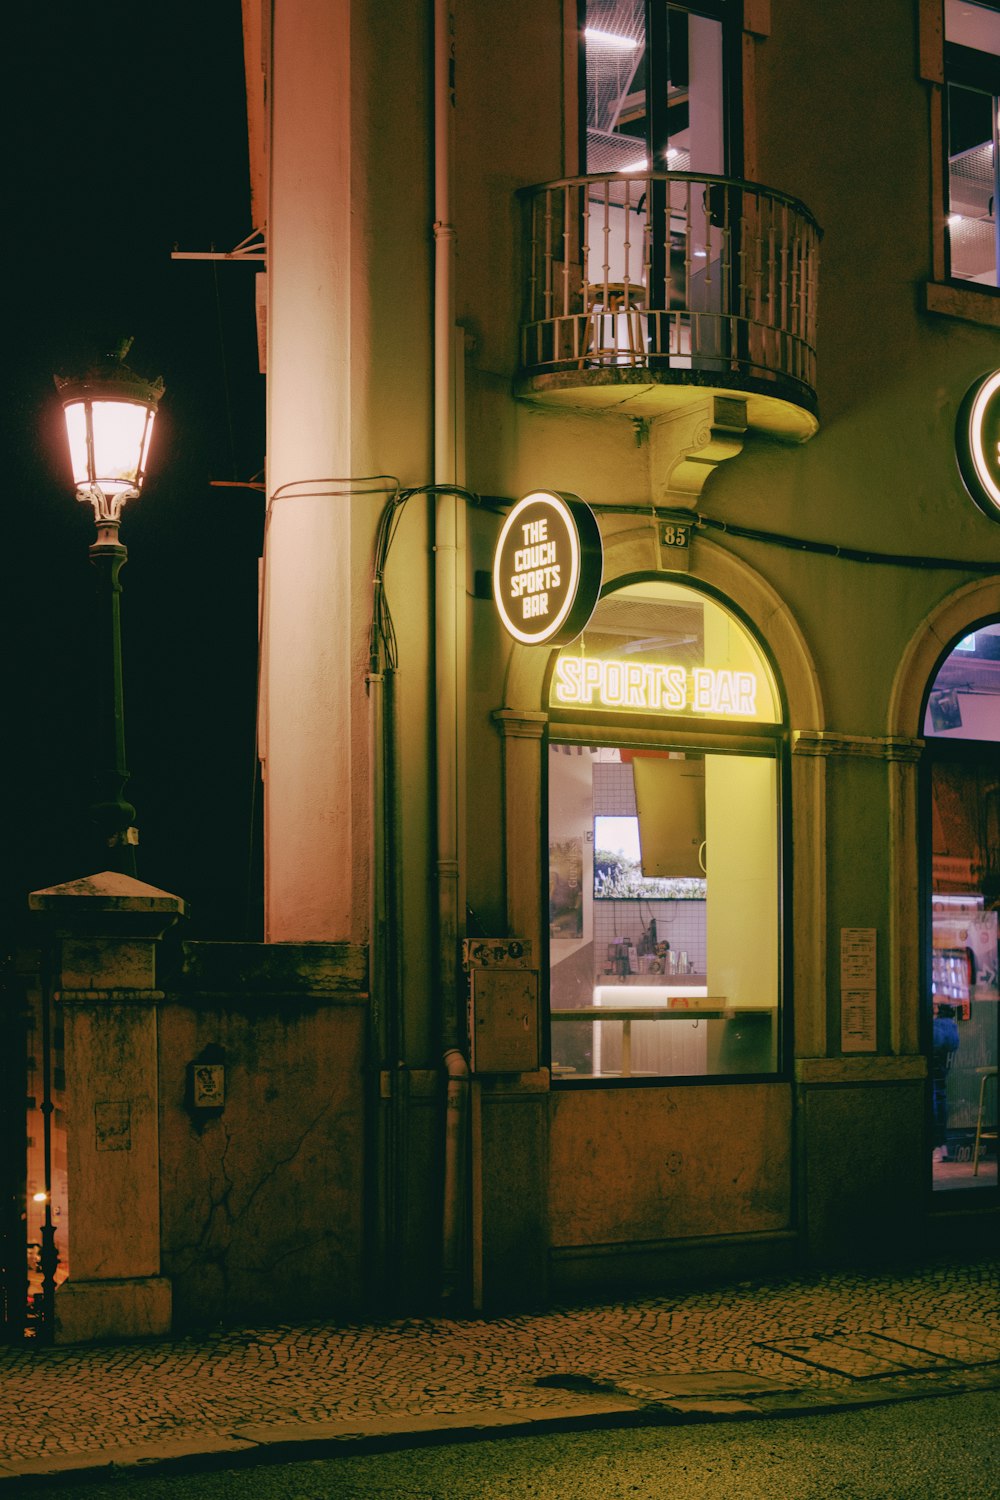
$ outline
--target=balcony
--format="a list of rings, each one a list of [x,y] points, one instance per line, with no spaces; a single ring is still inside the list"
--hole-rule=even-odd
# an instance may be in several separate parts
[[[684,173],[604,174],[565,180],[523,190],[527,221],[526,293],[516,394],[532,402],[581,410],[615,410],[644,419],[679,410],[699,394],[746,397],[748,426],[789,441],[804,441],[816,431],[815,336],[820,230],[807,209],[794,199],[748,182]]]

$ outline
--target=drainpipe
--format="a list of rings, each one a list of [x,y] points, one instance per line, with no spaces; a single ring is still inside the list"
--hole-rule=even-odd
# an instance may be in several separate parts
[[[369,1211],[374,1222],[369,1227],[368,1242],[381,1247],[380,1277],[372,1276],[372,1285],[386,1286],[385,1269],[394,1246],[394,1226],[388,1205],[393,1200],[395,1181],[391,1157],[392,1129],[385,1126],[382,1115],[385,1070],[392,1068],[394,1062],[387,1036],[386,1015],[396,1000],[387,981],[390,970],[386,948],[389,938],[387,865],[386,856],[387,810],[386,803],[386,745],[384,691],[385,679],[374,657],[366,680],[369,714],[369,802],[370,818],[369,841],[369,951],[370,957],[369,990],[377,1005],[369,1008],[371,1056],[379,1072],[379,1090],[369,1092],[366,1137],[373,1142],[376,1164],[371,1180],[379,1185],[377,1194],[371,1194]]]
[[[460,782],[462,730],[459,709],[459,670],[463,659],[465,588],[458,569],[464,520],[456,494],[435,496],[435,599],[437,888],[440,995],[440,1035],[443,1063],[448,1077],[442,1225],[442,1295],[452,1299],[461,1288],[465,1209],[464,1147],[468,1116],[468,1066],[464,1057],[458,962],[461,869],[460,850]],[[455,232],[451,219],[451,180],[454,119],[454,18],[450,0],[434,0],[434,136],[435,140],[434,305],[434,470],[436,485],[458,484],[457,371],[454,269]]]

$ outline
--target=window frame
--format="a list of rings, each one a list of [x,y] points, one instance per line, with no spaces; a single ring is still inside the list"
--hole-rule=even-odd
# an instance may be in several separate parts
[[[950,79],[946,69],[946,47],[961,53],[976,52],[945,41],[944,0],[918,0],[919,74],[930,87],[931,275],[925,286],[924,308],[928,313],[944,315],[984,326],[1000,328],[1000,289],[951,276],[949,239],[947,222],[949,197],[947,89]],[[1000,11],[1000,4],[988,6]]]
[[[944,136],[944,210],[946,218],[945,248],[948,280],[954,286],[984,293],[994,298],[1000,296],[1000,285],[993,286],[953,274],[951,236],[946,227],[951,211],[950,140],[950,88],[954,86],[989,95],[992,101],[994,152],[997,152],[996,114],[1000,104],[1000,56],[981,52],[945,40],[943,47],[943,96],[942,125]],[[994,271],[1000,284],[1000,242],[997,237],[997,217],[1000,212],[1000,203],[994,202]],[[994,174],[996,178],[1000,163],[994,162]],[[1000,7],[988,6],[995,11],[1000,16]]]
[[[700,716],[668,718],[606,708],[572,709],[550,705],[551,682],[560,650],[552,651],[544,675],[543,695],[547,716],[542,742],[539,915],[542,1055],[551,1090],[689,1087],[789,1082],[794,1066],[793,1028],[792,795],[792,748],[786,695],[773,653],[738,606],[722,592],[693,578],[642,572],[618,577],[602,587],[601,599],[634,584],[669,581],[680,584],[722,606],[745,629],[769,667],[774,684],[780,718],[770,723],[737,722]],[[764,757],[775,761],[777,889],[777,980],[776,1065],[773,1071],[618,1077],[560,1077],[552,1074],[551,940],[549,933],[548,899],[550,791],[550,747],[567,744],[594,745],[616,749],[665,749],[708,754]]]

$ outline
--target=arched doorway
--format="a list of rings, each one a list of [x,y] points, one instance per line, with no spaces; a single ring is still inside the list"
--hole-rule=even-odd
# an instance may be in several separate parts
[[[922,1025],[930,1078],[929,1118],[932,1185],[935,1193],[997,1187],[996,1151],[998,1014],[1000,979],[998,972],[998,913],[1000,909],[1000,618],[993,616],[964,629],[949,642],[927,686],[921,727],[926,744],[921,792],[923,829],[922,878],[927,936]]]
[[[546,1163],[543,1215],[550,1290],[567,1294],[603,1284],[612,1265],[621,1286],[682,1265],[696,1236],[701,1266],[729,1264],[738,1244],[741,1265],[774,1263],[791,1255],[796,1236],[793,1057],[821,1053],[825,1031],[825,825],[822,693],[811,654],[792,613],[764,579],[731,553],[699,535],[690,573],[664,567],[656,527],[635,517],[602,517],[606,590],[583,643],[558,654],[517,644],[510,654],[502,707],[493,713],[503,744],[505,876],[508,931],[527,938],[539,958],[544,1067],[516,1093],[482,1093],[482,1140],[498,1139],[500,1114],[530,1138]],[[644,891],[617,899],[620,933],[594,934],[597,905],[613,929],[616,901],[593,896],[595,826],[597,780],[633,782],[640,762],[656,768],[705,769],[705,801],[737,791],[727,773],[755,781],[759,862],[725,861],[726,813],[707,861],[723,920],[710,936],[696,909],[700,891],[678,886],[665,892],[664,930]],[[571,703],[555,669],[572,658],[599,661],[602,704]],[[639,983],[622,986],[649,1013],[595,990],[620,977],[625,961]],[[747,941],[724,921],[726,905],[761,918]],[[726,898],[725,883],[745,876],[756,882],[761,901]],[[705,703],[708,712],[671,712],[680,680],[656,667],[684,668],[685,706]],[[723,976],[721,965],[758,943],[763,962]],[[482,1200],[482,1237],[487,1244],[502,1211]],[[578,913],[572,883],[590,882],[591,911]],[[552,783],[554,761],[570,780],[559,808]],[[791,823],[802,829],[792,860],[782,838]],[[738,674],[759,669],[750,713],[750,698]],[[700,679],[695,700],[694,667],[733,674]],[[667,996],[639,996],[643,987],[673,989]],[[579,689],[592,697],[593,668]],[[792,912],[797,941],[787,941]],[[682,647],[687,659],[666,659]]]

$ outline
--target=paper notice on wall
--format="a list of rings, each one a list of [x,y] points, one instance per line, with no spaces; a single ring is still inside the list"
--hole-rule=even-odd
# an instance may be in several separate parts
[[[876,1006],[877,994],[876,971],[876,928],[842,928],[840,962],[841,992],[841,1052],[874,1052],[876,1048]]]
[[[872,990],[842,990],[841,1001],[841,1049],[844,1053],[853,1052],[874,1052],[876,1048],[876,992]]]
[[[866,990],[876,990],[876,928],[841,928],[841,989]]]

